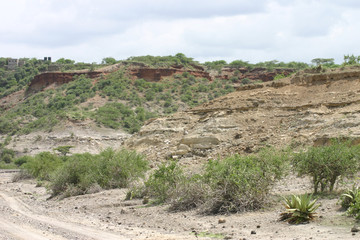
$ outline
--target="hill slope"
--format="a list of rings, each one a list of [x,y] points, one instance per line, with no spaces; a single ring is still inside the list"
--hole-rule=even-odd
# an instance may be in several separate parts
[[[36,66],[45,71],[35,76],[33,71],[22,83],[28,83],[26,88],[17,87],[3,93],[4,97],[0,98],[0,132],[3,141],[8,136],[12,136],[13,140],[7,147],[13,149],[19,154],[35,154],[42,151],[48,151],[60,145],[71,145],[76,146],[72,152],[82,152],[89,151],[95,153],[108,146],[117,147],[131,134],[138,131],[145,121],[150,118],[167,115],[194,107],[234,91],[236,87],[244,86],[251,87],[253,82],[270,81],[279,74],[283,76],[291,73],[295,70],[284,67],[269,69],[262,67],[235,65],[212,66],[202,65],[180,54],[173,57],[155,57],[149,56],[133,58],[100,68],[91,65],[91,69],[71,70],[84,67],[84,65],[53,65],[49,63],[35,62],[33,66],[29,64],[14,71],[7,72],[8,77]],[[54,68],[62,71],[46,71]],[[20,89],[12,94],[15,89]]]
[[[254,89],[241,88],[234,92],[189,110],[177,113],[168,117],[162,117],[147,123],[140,131],[125,142],[126,145],[143,152],[153,159],[161,159],[169,157],[182,158],[185,162],[189,160],[214,158],[238,152],[253,152],[264,146],[297,146],[303,144],[325,144],[330,138],[340,136],[358,138],[360,134],[360,68],[348,68],[343,70],[330,70],[323,72],[310,71],[299,73],[290,78],[270,83],[260,84]]]

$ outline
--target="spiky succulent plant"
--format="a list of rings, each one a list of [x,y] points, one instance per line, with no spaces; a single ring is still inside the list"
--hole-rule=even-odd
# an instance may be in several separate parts
[[[316,205],[317,199],[312,200],[312,195],[304,194],[306,195],[293,195],[288,198],[284,198],[284,203],[286,210],[286,211],[280,214],[280,220],[283,221],[287,221],[292,224],[297,224],[309,222],[309,221],[315,219],[315,210],[321,205],[317,204]]]

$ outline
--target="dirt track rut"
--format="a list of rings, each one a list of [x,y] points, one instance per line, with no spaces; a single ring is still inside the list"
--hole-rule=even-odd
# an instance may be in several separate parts
[[[1,239],[23,239],[46,240],[53,239],[51,240],[74,239],[88,239],[101,240],[105,239],[114,240],[122,240],[131,239],[116,233],[111,233],[86,226],[73,223],[66,222],[33,212],[31,207],[16,197],[12,196],[11,193],[6,192],[4,189],[0,188],[0,209],[1,213],[0,224],[0,229],[2,233],[0,236]],[[6,184],[9,179],[9,173],[4,172],[1,175],[0,185]]]

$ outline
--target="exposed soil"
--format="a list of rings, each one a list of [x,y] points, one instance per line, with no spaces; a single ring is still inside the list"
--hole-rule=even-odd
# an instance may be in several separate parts
[[[49,195],[44,187],[36,187],[36,182],[31,180],[12,182],[11,178],[16,173],[5,173],[3,170],[0,174],[0,239],[111,239],[184,239],[307,239],[358,239],[360,233],[352,233],[351,229],[356,223],[352,218],[346,217],[337,204],[337,199],[324,198],[319,200],[321,207],[317,210],[318,216],[315,221],[307,224],[293,225],[278,221],[279,214],[283,209],[280,196],[295,193],[309,192],[310,186],[308,179],[302,179],[291,177],[276,185],[272,197],[272,204],[260,211],[227,215],[209,216],[200,215],[196,211],[176,212],[169,212],[166,205],[156,206],[149,206],[142,204],[141,200],[125,201],[126,189],[119,189],[104,191],[97,193],[63,199],[48,199]],[[224,219],[226,223],[219,223],[219,219]]]
[[[145,154],[150,161],[162,160],[170,157],[178,159],[182,162],[195,163],[202,159],[206,160],[221,157],[235,153],[249,153],[256,152],[265,146],[286,147],[290,145],[294,147],[325,143],[330,139],[342,136],[359,140],[360,132],[360,69],[335,70],[323,73],[311,73],[303,72],[286,79],[269,83],[254,85],[248,85],[244,88],[183,112],[178,112],[172,115],[158,118],[148,122],[135,134],[125,141],[125,145]]]

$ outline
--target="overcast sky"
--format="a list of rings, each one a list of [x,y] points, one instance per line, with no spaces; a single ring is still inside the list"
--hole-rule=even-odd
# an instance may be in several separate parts
[[[79,62],[100,62],[105,57],[113,57],[118,60],[125,59],[131,56],[148,55],[162,56],[175,54],[180,52],[201,62],[222,59],[229,62],[238,59],[254,63],[261,61],[277,60],[284,61],[301,61],[309,63],[314,57],[335,58],[337,63],[342,63],[344,54],[360,55],[360,0],[355,0],[0,0],[0,57],[31,57],[42,58],[49,55],[55,60],[62,57],[73,59]]]

